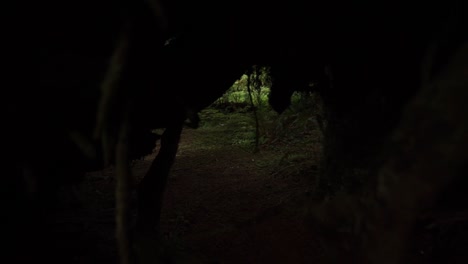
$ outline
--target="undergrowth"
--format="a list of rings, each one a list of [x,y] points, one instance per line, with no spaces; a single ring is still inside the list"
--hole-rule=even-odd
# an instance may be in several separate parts
[[[199,129],[214,137],[225,146],[229,145],[241,148],[252,153],[255,147],[255,137],[259,136],[259,151],[272,151],[277,156],[264,164],[258,164],[259,167],[272,167],[272,174],[284,177],[296,175],[316,175],[322,154],[323,124],[317,121],[323,113],[320,98],[314,94],[294,93],[291,99],[291,106],[283,113],[279,115],[269,107],[259,107],[256,112],[259,123],[259,135],[255,134],[255,118],[253,112],[236,111],[230,113],[213,107],[203,110],[200,114],[201,123]],[[198,142],[200,147],[207,148],[212,139],[206,138],[206,142]]]

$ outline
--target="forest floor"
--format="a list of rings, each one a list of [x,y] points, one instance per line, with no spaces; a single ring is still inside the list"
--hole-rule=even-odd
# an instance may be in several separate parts
[[[162,215],[162,230],[166,244],[177,263],[309,263],[321,258],[320,241],[310,234],[304,221],[307,195],[313,186],[321,153],[321,132],[315,128],[309,129],[316,123],[310,118],[310,124],[299,129],[298,134],[282,138],[276,137],[273,142],[261,145],[260,150],[254,154],[255,124],[251,113],[238,113],[224,114],[215,110],[203,112],[201,128],[195,129],[184,128],[175,163],[172,169],[166,190]],[[53,216],[57,244],[52,247],[57,249],[57,262],[68,263],[116,263],[114,205],[114,190],[115,184],[113,167],[102,171],[89,173],[81,187],[82,205],[78,208],[62,210]],[[133,176],[138,180],[143,177],[156,154],[157,147],[155,153],[132,163]]]
[[[263,116],[260,120],[262,134],[259,151],[254,153],[255,123],[251,113],[236,113],[224,114],[215,110],[203,111],[201,126],[197,129],[184,129],[175,163],[171,171],[165,195],[162,216],[162,230],[165,251],[174,263],[357,263],[355,238],[346,227],[352,226],[356,213],[352,205],[346,201],[342,203],[350,208],[340,208],[330,216],[337,219],[330,222],[330,229],[327,229],[327,213],[317,214],[324,221],[316,226],[310,215],[311,195],[314,191],[319,168],[319,161],[322,155],[322,134],[315,116],[283,116],[281,122],[264,122],[278,117]],[[115,201],[114,196],[115,180],[113,167],[100,171],[89,173],[80,187],[81,203],[79,207],[65,207],[50,217],[51,232],[49,249],[50,263],[118,263],[115,238]],[[132,163],[133,177],[138,181],[143,177],[157,152],[157,147],[153,154]],[[432,237],[425,231],[414,249],[418,261],[413,263],[433,263],[425,261],[424,250],[431,248]],[[131,204],[135,207],[135,194]]]

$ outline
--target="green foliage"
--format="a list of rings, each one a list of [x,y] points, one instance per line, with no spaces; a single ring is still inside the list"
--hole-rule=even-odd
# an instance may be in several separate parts
[[[277,164],[269,164],[276,169],[274,175],[292,176],[297,175],[309,175],[313,181],[317,174],[319,161],[323,151],[322,147],[323,135],[323,111],[321,98],[317,94],[296,92],[292,95],[290,107],[280,115],[273,111],[268,104],[269,88],[271,84],[267,69],[261,68],[258,72],[254,70],[250,77],[246,74],[236,81],[230,89],[209,108],[200,113],[202,127],[211,131],[220,130],[219,137],[224,138],[223,142],[232,146],[236,145],[247,150],[258,150],[255,143],[258,139],[258,146],[260,150],[274,149],[278,151]],[[248,89],[249,82],[255,109],[255,116],[246,113],[251,105]],[[226,131],[233,131],[227,134]],[[226,116],[226,112],[231,113]]]
[[[248,88],[249,80],[249,75],[245,74],[237,80],[225,94],[213,103],[211,107],[218,109],[225,110],[225,112],[235,112],[249,111],[252,107],[252,103],[250,100]],[[270,91],[271,82],[268,68],[262,67],[257,70],[254,66],[254,70],[250,76],[250,88],[252,93],[253,107],[260,108],[268,106],[268,95]]]

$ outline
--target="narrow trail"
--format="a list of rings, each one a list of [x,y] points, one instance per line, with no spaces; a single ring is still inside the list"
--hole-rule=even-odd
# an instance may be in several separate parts
[[[294,163],[286,163],[290,159],[307,159],[309,166],[317,161],[301,149],[295,149],[290,146],[288,151],[277,149],[265,149],[253,154],[243,141],[248,134],[251,139],[251,126],[235,123],[236,131],[232,131],[232,126],[220,120],[219,125],[184,130],[182,136],[176,160],[171,172],[166,191],[162,215],[162,232],[177,263],[306,263],[317,262],[322,256],[320,242],[305,224],[305,202],[306,192],[310,190],[312,175],[299,176],[289,172],[299,172],[301,168],[292,168]],[[89,173],[81,189],[83,200],[82,207],[61,211],[54,216],[56,242],[57,262],[68,263],[116,263],[114,231],[114,172],[112,167],[102,171]],[[133,175],[137,180],[143,177],[155,155],[154,153],[132,164]],[[298,145],[309,150],[310,146]]]
[[[179,153],[168,185],[163,216],[163,227],[170,238],[178,239],[193,251],[198,252],[216,262],[221,263],[307,263],[312,260],[308,254],[317,242],[306,235],[307,231],[302,221],[297,215],[305,212],[281,212],[283,208],[303,194],[309,189],[305,179],[276,175],[274,169],[265,165],[277,163],[281,156],[275,151],[264,151],[254,154],[239,147],[228,145],[224,142],[217,142],[220,138],[207,135],[208,131],[201,130],[186,130],[183,135]],[[205,148],[193,148],[191,144],[203,138],[213,139],[212,145],[205,141]]]

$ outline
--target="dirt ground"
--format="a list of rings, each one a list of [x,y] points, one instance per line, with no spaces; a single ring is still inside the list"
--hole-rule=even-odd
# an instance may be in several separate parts
[[[329,230],[323,225],[314,228],[309,214],[310,196],[314,189],[321,152],[321,133],[312,117],[296,126],[294,132],[263,145],[258,153],[253,153],[253,137],[254,129],[251,115],[224,115],[207,113],[205,117],[208,121],[196,130],[187,128],[183,132],[176,160],[169,178],[162,215],[162,230],[166,252],[175,263],[358,263],[355,239],[348,231],[337,231],[337,227],[347,225],[354,213],[344,217],[344,223],[334,223]],[[52,244],[43,246],[49,251],[41,253],[48,256],[51,263],[118,263],[115,243],[114,196],[115,179],[113,167],[102,171],[89,173],[80,189],[81,204],[72,207],[67,202],[68,191],[62,192],[63,208],[49,218],[48,223],[52,231],[47,233]],[[434,256],[426,253],[434,247],[434,230],[422,230],[413,251],[416,258],[414,263],[440,263],[429,260]],[[142,178],[154,157],[154,153],[132,164],[133,175],[136,181]],[[453,246],[440,245],[453,251],[448,255],[455,257],[467,247],[457,241]],[[135,207],[135,194],[131,200]],[[449,263],[462,263],[454,260]]]
[[[251,116],[234,118],[227,115],[217,115],[215,122],[195,130],[186,128],[183,132],[178,154],[169,179],[162,214],[162,229],[167,249],[176,263],[309,263],[321,257],[320,242],[312,236],[304,223],[305,209],[303,205],[312,185],[317,165],[320,146],[312,147],[296,142],[279,141],[256,153],[252,152],[253,130]],[[57,262],[68,263],[116,263],[116,255],[114,233],[114,172],[112,167],[102,171],[90,173],[80,188],[82,200],[79,208],[66,206],[52,217],[50,223],[53,229]],[[133,176],[138,180],[142,178],[156,153],[132,164]],[[303,134],[304,139],[317,138],[319,134],[307,132]]]

